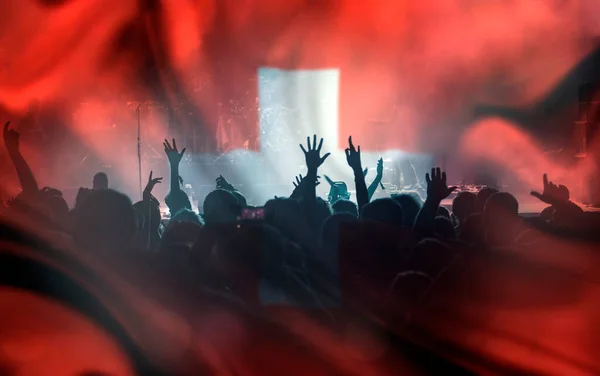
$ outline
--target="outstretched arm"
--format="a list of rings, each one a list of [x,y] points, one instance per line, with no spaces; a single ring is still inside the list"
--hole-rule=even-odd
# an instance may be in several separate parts
[[[32,171],[19,150],[19,140],[20,134],[13,129],[9,129],[10,121],[5,123],[3,134],[4,142],[10,157],[16,169],[19,180],[24,194],[35,194],[39,189],[38,184]]]
[[[360,213],[366,204],[367,205],[369,201],[369,195],[367,187],[365,181],[361,163],[360,146],[355,148],[352,142],[352,137],[350,136],[348,140],[349,146],[345,151],[347,162],[352,169],[354,173],[356,192],[357,198],[357,202],[359,209]]]
[[[152,195],[152,191],[155,185],[161,183],[163,178],[162,177],[154,178],[153,177],[153,171],[150,171],[150,173],[147,184],[143,192],[143,200],[146,201],[154,202],[154,203],[158,204],[158,202],[154,196]]]
[[[166,138],[163,143],[165,153],[168,159],[170,167],[170,192],[175,192],[181,190],[180,186],[179,165],[184,154],[187,148],[185,148],[179,152],[177,148],[175,139],[173,137],[172,142],[172,146]]]
[[[368,197],[369,203],[372,198],[377,188],[381,183],[383,174],[383,160],[384,159],[380,158],[377,163],[377,174],[374,181],[369,185],[368,190]]]
[[[583,210],[570,200],[570,193],[567,187],[563,185],[557,185],[548,180],[547,174],[543,174],[543,192],[532,191],[531,195],[537,198],[541,201],[550,205],[555,209],[554,219],[567,220],[572,219],[580,215]]]

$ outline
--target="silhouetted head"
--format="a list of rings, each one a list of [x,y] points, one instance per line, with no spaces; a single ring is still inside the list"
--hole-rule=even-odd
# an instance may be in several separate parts
[[[208,194],[203,203],[203,216],[207,225],[232,223],[236,222],[241,213],[241,207],[237,198],[231,193],[224,190],[218,189]]]
[[[404,224],[403,210],[402,206],[393,199],[389,198],[381,198],[373,201],[366,205],[365,206],[362,213],[361,219],[371,221],[378,222],[400,227]]]
[[[170,192],[165,198],[165,202],[172,216],[182,210],[187,209],[193,209],[189,198],[185,192],[181,190],[177,190],[173,192]]]
[[[325,222],[333,213],[332,209],[329,202],[319,197],[317,197],[315,201],[315,206],[312,212],[312,217],[308,219],[310,224],[314,224],[316,230],[320,231],[322,227]]]
[[[520,222],[520,218],[518,214],[519,207],[518,202],[515,197],[508,193],[504,192],[500,192],[492,195],[487,199],[483,214],[483,220],[486,233],[486,240],[494,245],[511,244],[514,240],[516,227]]]
[[[232,191],[234,192],[231,192],[237,199],[241,207],[244,208],[248,206],[247,203],[247,201],[244,195],[237,191]]]
[[[93,180],[93,189],[108,189],[108,178],[106,173],[102,172],[99,172],[94,175]]]
[[[301,206],[299,202],[295,200],[287,198],[275,198],[277,199],[272,199],[266,202],[264,208],[265,221],[271,225],[277,227],[278,223],[301,220],[303,215]]]
[[[125,250],[132,244],[136,231],[136,223],[134,211],[131,201],[125,195],[110,189],[93,190],[75,211],[74,238],[77,243],[87,249],[107,251],[120,251]]]
[[[487,199],[494,194],[500,192],[496,189],[488,187],[484,187],[477,193],[476,198],[476,211],[479,213],[483,213]]]
[[[188,221],[170,221],[163,234],[160,244],[159,253],[163,253],[166,258],[179,259],[185,252],[186,258],[187,258],[202,228],[200,224]]]
[[[199,215],[194,212],[193,210],[189,209],[184,209],[182,210],[181,210],[177,213],[171,218],[171,221],[178,222],[188,222],[195,223],[201,225],[202,225],[202,221]]]
[[[285,198],[278,198],[267,201],[264,207],[264,219],[266,223],[278,229],[287,238],[296,242],[300,242],[306,235],[308,231],[307,221],[306,220],[305,215],[299,202],[293,199]]]
[[[439,216],[434,219],[434,225],[436,234],[441,237],[447,239],[455,239],[456,237],[454,226],[450,219],[445,217]]]
[[[48,219],[60,227],[63,227],[67,224],[69,209],[68,205],[62,196],[62,192],[54,188],[44,187],[39,193],[39,203],[45,208]]]
[[[354,202],[347,200],[341,199],[337,201],[332,205],[333,212],[336,214],[340,214],[343,213],[353,215],[356,219],[359,216],[358,207]]]
[[[415,221],[417,215],[422,206],[422,202],[420,198],[417,194],[401,193],[402,194],[393,195],[392,199],[399,203],[402,206],[404,218],[404,226],[408,227],[412,227]]]
[[[474,193],[468,192],[460,192],[454,199],[452,203],[452,211],[455,217],[461,225],[465,221],[468,216],[476,212],[476,203],[477,197]]]
[[[8,207],[10,210],[25,216],[36,223],[36,225],[41,226],[47,229],[58,230],[65,230],[68,224],[68,206],[66,202],[63,198],[61,192],[52,188],[45,187],[32,196],[21,192],[16,196],[8,201]]]

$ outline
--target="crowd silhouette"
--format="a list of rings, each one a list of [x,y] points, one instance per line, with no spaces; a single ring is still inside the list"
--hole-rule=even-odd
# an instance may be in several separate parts
[[[379,160],[373,181],[367,186],[360,149],[349,136],[345,157],[354,175],[356,203],[350,200],[347,182],[334,182],[325,175],[332,188],[326,200],[317,196],[315,187],[320,183],[319,168],[331,157],[316,134],[300,146],[308,170],[295,178],[289,197],[278,197],[251,207],[242,193],[222,176],[216,177],[215,189],[200,202],[197,214],[182,186],[179,166],[186,150],[179,149],[175,139],[163,141],[170,169],[169,192],[163,200],[171,214],[169,222],[161,219],[160,200],[153,196],[153,188],[164,180],[150,172],[141,201],[133,203],[129,197],[110,188],[110,177],[101,171],[93,177],[93,188],[81,188],[71,209],[58,189],[40,186],[19,147],[19,134],[6,123],[2,135],[21,185],[21,192],[2,205],[2,255],[0,261],[2,285],[56,301],[85,317],[117,344],[116,356],[90,331],[76,331],[74,318],[65,330],[76,333],[78,346],[95,349],[89,363],[84,355],[56,362],[63,371],[82,364],[77,374],[216,374],[228,375],[347,374],[361,375],[475,373],[500,374],[524,373],[591,374],[600,372],[596,359],[599,293],[595,287],[597,272],[598,215],[584,211],[571,201],[568,188],[542,177],[543,189],[530,194],[549,206],[536,217],[524,218],[519,215],[519,203],[513,195],[490,188],[453,195],[456,187],[448,186],[446,172],[434,167],[426,176],[426,200],[413,193],[402,193],[372,200],[383,176],[383,160]],[[8,351],[0,365],[7,375],[44,358],[24,360]],[[42,320],[55,309],[16,294],[9,305],[27,305]],[[8,309],[0,319],[0,326],[25,326],[32,337],[38,334]],[[65,339],[55,339],[51,346],[75,347]],[[562,321],[549,321],[558,311],[565,315]],[[451,211],[440,204],[452,195]],[[54,324],[43,321],[49,332]]]

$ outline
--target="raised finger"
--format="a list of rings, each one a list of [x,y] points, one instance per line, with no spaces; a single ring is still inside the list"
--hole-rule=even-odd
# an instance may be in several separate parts
[[[322,147],[324,140],[325,139],[321,138],[318,146],[317,151],[320,151]]]

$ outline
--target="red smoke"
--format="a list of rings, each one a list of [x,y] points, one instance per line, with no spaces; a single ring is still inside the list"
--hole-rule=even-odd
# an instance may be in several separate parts
[[[589,49],[589,39],[597,34],[592,20],[584,16],[593,5],[574,0],[558,1],[549,0],[482,2],[467,0],[406,1],[378,0],[365,4],[352,1],[264,0],[227,1],[187,0],[151,2],[101,0],[56,2],[28,0],[6,0],[0,18],[0,102],[15,121],[33,100],[66,104],[65,120],[80,137],[106,159],[109,141],[89,130],[89,122],[74,123],[70,116],[74,103],[85,101],[105,102],[117,93],[123,93],[122,99],[146,100],[162,96],[174,101],[176,95],[188,95],[208,128],[216,126],[218,103],[240,98],[249,114],[242,125],[248,134],[257,127],[255,70],[262,66],[289,68],[339,68],[341,72],[340,105],[340,144],[350,133],[367,148],[374,146],[366,120],[376,118],[390,121],[390,125],[379,138],[385,140],[383,147],[427,152],[456,151],[454,146],[469,127],[472,105],[480,102],[517,106],[529,104],[544,96]],[[152,129],[146,143],[159,145],[163,131]],[[209,83],[197,92],[191,91],[189,83],[199,78]],[[513,142],[508,136],[499,135],[494,141]]]

